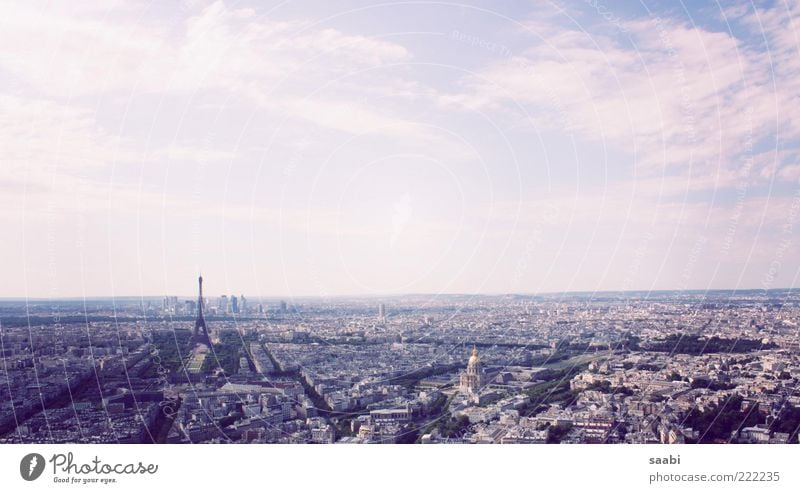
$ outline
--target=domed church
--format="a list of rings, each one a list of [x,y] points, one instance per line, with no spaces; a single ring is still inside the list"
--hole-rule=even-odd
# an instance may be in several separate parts
[[[477,399],[480,390],[484,383],[484,369],[478,353],[477,347],[473,347],[472,353],[465,372],[460,375],[460,384],[459,388],[461,392],[466,394],[472,398]]]

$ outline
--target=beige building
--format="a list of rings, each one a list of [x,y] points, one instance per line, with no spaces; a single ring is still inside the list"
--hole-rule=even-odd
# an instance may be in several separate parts
[[[476,401],[479,397],[479,392],[484,383],[484,370],[476,347],[474,347],[471,356],[468,361],[467,370],[460,375],[460,383],[459,387],[460,391]]]

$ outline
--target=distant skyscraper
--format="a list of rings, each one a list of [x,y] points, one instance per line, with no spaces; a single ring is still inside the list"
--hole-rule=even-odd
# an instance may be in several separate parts
[[[287,304],[284,300],[280,301],[280,311],[282,312],[286,312],[287,310]]]
[[[222,295],[219,300],[218,305],[218,310],[223,314],[227,314],[229,309],[229,303],[227,295]]]
[[[379,318],[384,319],[386,318],[386,308],[385,304],[381,303],[379,306],[378,314]]]
[[[238,314],[239,312],[239,302],[238,298],[234,295],[232,295],[230,300],[231,304],[231,309],[234,314]]]
[[[241,313],[247,313],[248,309],[247,302],[247,300],[244,295],[240,295],[240,309]]]
[[[163,311],[167,313],[176,314],[178,313],[178,296],[165,296],[163,300]]]

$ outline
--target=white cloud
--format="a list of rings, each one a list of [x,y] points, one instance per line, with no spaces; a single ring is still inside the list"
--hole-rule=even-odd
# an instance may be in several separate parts
[[[391,117],[382,115],[363,106],[352,102],[339,102],[320,100],[299,100],[288,105],[287,109],[293,116],[305,119],[323,127],[339,130],[354,134],[375,132],[402,137],[424,137],[424,133],[420,132],[414,123]]]
[[[567,29],[547,37],[525,52],[493,64],[464,82],[467,90],[441,97],[444,107],[455,101],[474,108],[518,110],[517,105],[533,116],[535,125],[546,125],[574,132],[584,141],[604,142],[636,156],[640,173],[660,175],[665,167],[685,172],[688,167],[709,177],[726,170],[740,169],[754,153],[754,146],[777,135],[784,141],[800,138],[799,128],[788,108],[797,107],[798,81],[797,45],[788,42],[785,18],[765,26],[765,35],[780,39],[773,51],[766,53],[729,33],[711,31],[667,19],[655,18],[623,22],[633,42],[632,46],[604,34],[598,35]]]
[[[0,52],[0,66],[19,80],[47,95],[66,98],[112,91],[150,90],[163,91],[191,91],[214,88],[234,89],[250,81],[258,81],[268,88],[296,70],[324,77],[358,67],[408,59],[411,55],[402,45],[358,35],[348,35],[331,28],[318,27],[309,21],[297,20],[284,21],[258,15],[251,9],[229,7],[220,0],[194,12],[177,10],[173,24],[152,18],[145,4],[131,4],[123,7],[100,4],[94,9],[79,12],[57,4],[40,5],[23,3],[4,9],[3,27],[0,31],[0,44],[18,48]]]
[[[213,148],[200,136],[156,145],[149,139],[127,137],[102,125],[99,110],[119,115],[121,120],[136,125],[158,125],[149,114],[142,123],[124,112],[129,100],[150,92],[161,99],[157,115],[186,111],[172,106],[171,97],[222,98],[218,111],[227,107],[253,108],[253,104],[279,115],[286,114],[327,127],[353,133],[384,130],[389,134],[411,136],[412,125],[377,110],[340,97],[330,101],[317,97],[313,105],[304,98],[308,92],[336,77],[372,65],[409,59],[410,53],[400,44],[358,35],[351,35],[304,20],[279,20],[217,1],[208,5],[188,4],[161,18],[145,3],[72,2],[63,4],[25,2],[5,5],[0,23],[0,45],[15,48],[0,50],[0,145],[5,155],[0,177],[7,188],[24,183],[27,190],[46,190],[51,200],[67,205],[79,190],[94,195],[90,181],[106,186],[96,172],[91,179],[87,170],[104,170],[120,163],[151,163],[224,161],[234,158],[238,152]],[[117,195],[124,198],[125,181],[114,183]],[[155,128],[151,132],[176,134],[175,128]],[[96,203],[89,199],[80,206]],[[301,79],[307,86],[295,86]]]

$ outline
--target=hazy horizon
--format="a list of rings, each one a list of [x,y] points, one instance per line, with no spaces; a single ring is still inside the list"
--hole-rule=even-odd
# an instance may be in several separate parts
[[[692,1],[666,7],[639,2],[470,3],[278,2],[188,0],[174,3],[88,1],[3,3],[0,42],[15,49],[0,53],[0,213],[2,274],[0,298],[44,299],[159,296],[194,292],[198,270],[204,272],[208,296],[243,293],[252,298],[362,296],[663,291],[795,288],[800,270],[797,221],[800,214],[800,59],[793,26],[800,22],[800,2],[719,5]]]
[[[414,292],[385,294],[364,293],[358,294],[340,294],[325,296],[318,295],[296,294],[291,296],[271,295],[249,296],[245,293],[234,292],[226,293],[204,293],[204,298],[216,298],[226,295],[243,295],[249,300],[286,301],[294,299],[306,300],[349,299],[371,298],[384,299],[411,297],[499,297],[508,296],[531,297],[543,297],[550,298],[558,296],[570,297],[580,295],[590,296],[608,294],[646,294],[679,293],[692,295],[721,293],[728,292],[734,293],[762,291],[766,293],[775,292],[794,291],[800,288],[773,287],[768,289],[743,287],[734,289],[721,288],[717,289],[649,290],[629,290],[579,291],[527,292],[483,292],[473,293],[457,292],[435,293]],[[167,294],[117,295],[88,295],[80,297],[38,298],[0,297],[0,302],[29,301],[52,301],[113,300],[148,299],[159,300],[167,296],[176,296],[180,299],[195,299],[198,293],[192,294],[171,293]]]

